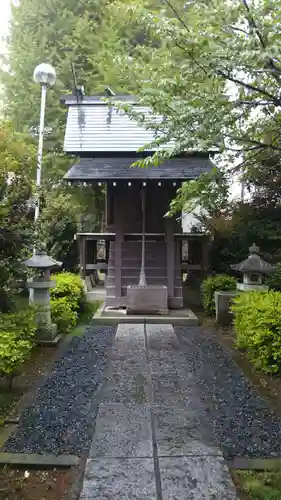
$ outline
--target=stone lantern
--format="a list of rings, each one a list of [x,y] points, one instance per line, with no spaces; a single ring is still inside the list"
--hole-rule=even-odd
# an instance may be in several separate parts
[[[237,283],[237,289],[242,291],[255,290],[262,290],[267,291],[268,287],[263,284],[263,277],[266,275],[271,273],[276,268],[273,265],[263,260],[259,255],[260,250],[255,243],[249,248],[249,254],[248,258],[237,264],[230,266],[234,270],[243,273],[243,283]]]
[[[31,279],[27,280],[27,287],[34,290],[33,302],[35,307],[37,308],[36,315],[37,333],[36,338],[38,343],[47,344],[51,344],[55,343],[59,340],[59,336],[57,334],[57,326],[52,323],[51,317],[50,294],[50,288],[55,287],[55,281],[51,280],[51,269],[55,267],[61,267],[62,263],[55,260],[49,256],[48,256],[46,252],[42,250],[36,250],[34,255],[23,263],[29,268],[37,270],[37,276]]]

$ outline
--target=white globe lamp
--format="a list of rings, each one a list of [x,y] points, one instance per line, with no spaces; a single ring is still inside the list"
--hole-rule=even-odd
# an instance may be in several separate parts
[[[44,86],[52,86],[55,84],[56,80],[56,74],[55,70],[51,65],[46,63],[42,63],[35,68],[33,76],[34,82]]]

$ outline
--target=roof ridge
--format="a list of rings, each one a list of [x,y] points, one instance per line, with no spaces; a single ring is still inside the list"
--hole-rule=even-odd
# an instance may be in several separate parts
[[[83,105],[108,105],[108,102],[106,101],[107,97],[105,94],[96,94],[87,96],[83,96],[83,98],[77,104],[77,99],[76,95],[72,94],[67,94],[60,97],[60,103],[67,105],[78,105],[76,104]],[[114,101],[118,101],[127,102],[133,104],[140,105],[137,100],[135,96],[128,94],[115,94]]]

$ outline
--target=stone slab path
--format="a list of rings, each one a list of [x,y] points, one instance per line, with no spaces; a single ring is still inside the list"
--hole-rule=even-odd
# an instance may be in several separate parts
[[[110,355],[110,364],[105,376],[99,395],[99,408],[94,435],[86,467],[80,500],[236,500],[236,493],[221,451],[213,442],[213,434],[206,415],[206,407],[200,396],[196,374],[189,367],[184,352],[172,325],[137,325],[121,324],[118,329]]]

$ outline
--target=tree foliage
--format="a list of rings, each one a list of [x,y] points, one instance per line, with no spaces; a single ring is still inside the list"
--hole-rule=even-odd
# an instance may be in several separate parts
[[[32,247],[33,240],[32,195],[32,190],[31,173],[33,169],[35,160],[34,149],[28,142],[25,137],[20,134],[15,132],[9,123],[4,122],[0,122],[0,310],[8,307],[5,290],[9,288],[13,281],[17,279],[23,273],[22,261]]]
[[[211,172],[202,174],[199,179],[183,183],[177,192],[175,199],[171,201],[169,215],[177,214],[182,210],[188,213],[194,213],[198,225],[202,231],[209,231],[214,234],[220,231],[227,232],[231,227],[230,223],[231,217],[232,207],[229,201],[229,185],[226,173],[215,168]]]
[[[120,25],[111,13],[112,2],[105,0],[61,0],[57,2],[53,0],[42,2],[38,0],[22,0],[18,4],[13,6],[10,34],[8,41],[7,72],[2,72],[2,79],[5,85],[6,101],[5,111],[13,121],[15,128],[20,130],[24,128],[36,132],[38,126],[39,102],[39,88],[33,81],[32,77],[35,66],[43,61],[51,63],[56,70],[58,79],[55,86],[49,91],[46,118],[47,139],[45,147],[52,154],[60,154],[64,132],[66,110],[60,103],[60,96],[74,90],[74,80],[72,70],[72,63],[74,66],[78,84],[84,87],[87,94],[103,92],[105,85],[111,85],[115,91],[122,90],[123,84],[115,71],[114,58],[115,54],[129,53],[141,37],[137,26],[127,24],[125,19],[120,18]],[[56,171],[58,168],[58,158],[56,157]]]
[[[279,226],[278,219],[280,199],[280,111],[281,97],[280,26],[281,2],[277,0],[262,0],[250,3],[246,0],[236,0],[226,3],[222,0],[181,2],[177,0],[83,0],[79,2],[68,0],[55,1],[21,0],[12,10],[11,32],[8,42],[7,72],[2,72],[1,79],[5,86],[6,99],[5,112],[16,131],[26,131],[36,140],[39,115],[40,90],[32,81],[33,68],[43,60],[55,66],[58,76],[57,85],[48,92],[42,197],[41,234],[51,252],[70,269],[75,259],[73,235],[82,224],[89,230],[99,229],[102,223],[103,195],[95,196],[89,188],[72,190],[62,186],[61,179],[70,162],[62,152],[66,112],[59,102],[60,95],[73,90],[72,62],[75,66],[78,84],[83,85],[87,94],[103,91],[105,85],[109,85],[116,91],[135,92],[143,104],[148,106],[163,119],[153,125],[155,129],[155,143],[160,147],[152,160],[158,162],[165,156],[185,151],[206,151],[214,147],[220,152],[228,151],[227,161],[243,173],[245,182],[254,187],[254,204],[228,205],[227,175],[218,171],[204,176],[197,182],[184,183],[171,207],[172,212],[190,208],[200,201],[200,225],[222,235],[220,240],[216,239],[215,260],[219,260],[219,252],[235,260],[234,249],[244,256],[255,232],[257,242],[266,245],[266,235],[276,251]],[[173,149],[163,152],[163,147],[169,140]],[[29,179],[33,179],[34,172],[29,169]],[[134,110],[128,107],[127,112],[134,115]]]
[[[117,11],[126,12],[129,21],[133,20],[146,28],[146,37],[152,42],[136,47],[133,53],[125,57],[116,54],[116,61],[124,80],[135,81],[141,102],[163,117],[162,121],[155,126],[157,131],[155,143],[164,157],[184,151],[206,151],[215,147],[219,152],[228,153],[227,160],[231,165],[235,159],[236,170],[242,171],[246,183],[255,186],[256,194],[272,196],[279,202],[280,190],[273,187],[280,184],[280,159],[281,151],[280,130],[281,36],[280,18],[281,2],[274,0],[263,0],[256,2],[241,0],[226,3],[222,0],[181,2],[177,0],[165,0],[158,11],[152,8],[145,0],[141,2],[132,0],[128,5],[121,1],[114,6]],[[169,142],[174,145],[168,153],[164,146]],[[156,164],[159,160],[159,150],[153,160]],[[185,192],[189,196],[190,187]]]
[[[210,276],[202,281],[201,288],[201,292],[203,300],[203,305],[205,314],[210,316],[214,316],[216,311],[215,304],[215,291],[236,290],[236,280],[234,277],[226,275],[218,275],[216,276]]]
[[[160,127],[163,134],[163,143],[171,138],[175,140],[175,150],[204,150],[215,147],[236,152],[237,147],[253,154],[268,149],[280,153],[281,149],[279,142],[279,107],[281,103],[280,86],[281,79],[280,42],[280,23],[281,5],[279,1],[264,0],[248,5],[246,0],[236,0],[227,4],[221,0],[214,0],[206,5],[204,1],[183,3],[176,0],[166,0],[162,9],[158,14],[148,9],[145,3],[131,3],[127,10],[128,14],[147,26],[147,36],[160,41],[159,45],[144,44],[136,48],[135,57],[130,56],[124,71],[124,76],[138,80],[140,97],[164,117]],[[258,109],[260,119],[256,120],[253,111]],[[118,8],[125,8],[122,1]]]
[[[40,218],[38,222],[38,236],[47,246],[48,251],[55,257],[63,261],[65,268],[74,269],[77,259],[77,252],[74,234],[80,229],[91,231],[100,230],[102,223],[104,194],[88,188],[68,188],[62,179],[65,172],[74,161],[65,155],[62,148],[66,118],[66,109],[60,103],[61,95],[73,91],[74,85],[72,70],[72,62],[74,65],[78,84],[84,86],[87,93],[95,93],[103,90],[105,85],[109,85],[118,90],[113,64],[111,48],[119,46],[127,47],[129,43],[135,43],[129,27],[123,26],[124,38],[119,37],[117,28],[113,29],[113,19],[110,14],[110,3],[106,0],[62,0],[58,2],[51,0],[22,0],[12,6],[10,33],[7,42],[7,57],[3,62],[0,77],[5,90],[4,101],[4,112],[11,125],[11,130],[23,134],[27,141],[37,147],[40,100],[40,87],[34,83],[32,78],[34,69],[40,62],[49,62],[55,67],[57,74],[57,84],[48,91],[46,112],[40,212]],[[26,178],[19,177],[17,182],[22,186],[22,195],[27,201],[32,193],[25,194],[25,187],[32,184],[35,177],[35,163],[34,158],[28,166],[26,160],[22,165]],[[29,217],[28,222],[21,212],[21,227],[32,236],[33,232],[32,222],[33,208],[32,203],[29,207]],[[14,167],[10,165],[5,174],[10,175]],[[7,248],[2,250],[7,258]],[[5,270],[10,273],[5,260]],[[11,193],[15,184],[10,185]]]

